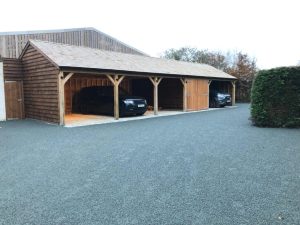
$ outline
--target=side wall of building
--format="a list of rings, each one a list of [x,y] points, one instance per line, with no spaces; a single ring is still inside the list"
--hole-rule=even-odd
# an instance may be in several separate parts
[[[22,58],[24,78],[23,83],[24,95],[25,117],[30,118],[47,121],[53,123],[59,123],[59,114],[58,91],[58,78],[59,70],[45,57],[30,45],[25,52]]]

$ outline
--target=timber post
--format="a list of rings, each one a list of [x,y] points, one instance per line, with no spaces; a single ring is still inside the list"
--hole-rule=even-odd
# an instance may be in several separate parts
[[[111,82],[113,83],[114,87],[114,117],[117,121],[118,120],[120,115],[119,114],[119,85],[122,81],[124,78],[124,76],[115,75],[111,76],[113,75],[106,75]]]
[[[149,77],[149,78],[152,83],[154,87],[153,91],[154,99],[154,115],[157,115],[158,113],[158,86],[162,79],[160,76],[160,78],[158,77]]]
[[[236,101],[236,81],[231,81],[232,87],[232,106],[234,106]]]
[[[62,71],[59,74],[59,113],[60,111],[59,117],[60,121],[60,125],[65,125],[65,92],[64,87],[66,83],[74,74],[75,73],[68,73],[65,77],[64,74]]]
[[[187,81],[188,83],[187,79],[183,78],[180,79],[180,80],[183,85],[183,111],[186,112],[187,110]]]
[[[210,106],[209,107],[210,101],[210,95],[209,97],[210,93],[210,85],[212,81],[213,80],[208,80],[208,95],[207,99],[208,103],[208,110]]]

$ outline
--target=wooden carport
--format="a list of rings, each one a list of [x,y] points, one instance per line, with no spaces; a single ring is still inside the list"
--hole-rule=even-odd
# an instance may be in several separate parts
[[[217,69],[208,65],[182,62],[157,58],[105,51],[101,50],[41,41],[34,40],[28,42],[20,58],[26,56],[25,64],[31,69],[30,63],[34,64],[35,55],[40,55],[44,58],[41,62],[47,61],[47,63],[42,63],[34,68],[41,69],[39,75],[44,79],[39,78],[39,87],[44,85],[54,87],[55,83],[46,78],[48,70],[54,73],[57,71],[57,96],[58,106],[57,117],[53,121],[59,121],[59,124],[63,125],[66,111],[65,105],[65,85],[75,74],[81,74],[106,77],[114,87],[114,115],[115,119],[119,119],[119,86],[125,78],[134,77],[145,78],[150,80],[153,86],[153,113],[157,116],[159,107],[159,97],[158,88],[163,78],[180,80],[182,87],[182,111],[193,110],[200,110],[208,107],[208,89],[209,81],[215,79],[221,79],[231,81],[237,80],[236,78]],[[38,82],[32,77],[30,77],[30,73],[24,75],[25,85]],[[38,112],[38,108],[34,108],[36,104],[30,104],[30,107],[25,108],[25,114],[28,109],[34,111],[36,116]],[[43,110],[44,115],[36,118],[48,118]],[[51,102],[55,102],[55,94],[53,96]],[[43,79],[47,80],[47,84],[43,84]],[[24,97],[26,102],[26,94]]]
[[[182,78],[166,76],[166,75],[155,76],[151,76],[139,75],[140,78],[145,78],[150,80],[153,86],[153,111],[154,115],[158,115],[159,111],[159,98],[158,89],[159,85],[163,79],[178,79],[182,85],[182,112],[199,110],[208,108],[208,94],[209,79],[195,79],[182,77]],[[135,77],[131,74],[117,74],[109,73],[109,74],[98,72],[93,72],[89,71],[88,74],[90,74],[107,77],[110,81],[114,88],[114,117],[117,121],[119,118],[119,87],[121,83],[125,77]],[[65,110],[66,105],[65,102],[65,85],[67,82],[77,72],[67,72],[71,69],[65,69],[68,71],[66,72],[61,71],[59,76],[60,78],[59,92],[60,112],[60,124],[64,126]],[[81,69],[78,73],[84,73]],[[202,94],[198,91],[204,91],[204,94]]]
[[[64,123],[65,113],[65,85],[70,78],[76,73],[74,72],[65,72],[61,71],[59,75],[59,86],[60,118],[60,123],[62,126],[65,122]],[[114,88],[114,117],[117,121],[119,118],[119,86],[125,77],[129,77],[127,76],[129,75],[115,74],[114,74],[92,73],[94,74],[106,76],[111,82]],[[153,100],[154,98],[153,111],[154,115],[158,115],[158,86],[164,77],[152,76],[146,77],[148,76],[145,77],[149,79],[153,85]],[[187,111],[187,79],[183,78],[179,78],[183,85],[183,111]],[[81,74],[84,71],[80,71]]]

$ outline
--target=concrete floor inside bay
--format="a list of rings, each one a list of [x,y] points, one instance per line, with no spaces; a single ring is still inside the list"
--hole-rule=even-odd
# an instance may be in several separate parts
[[[167,116],[171,116],[189,113],[201,112],[224,109],[225,108],[208,108],[210,109],[206,109],[197,111],[190,111],[184,112],[181,110],[160,110],[156,116],[153,111],[146,111],[144,115],[140,116],[134,116],[122,117],[117,120],[115,120],[113,116],[103,115],[81,114],[77,113],[67,114],[65,117],[65,127],[70,127],[68,128],[76,127],[94,125],[104,124],[111,123],[122,122],[138,120],[147,119],[151,118]],[[237,106],[226,106],[226,108],[234,108]]]

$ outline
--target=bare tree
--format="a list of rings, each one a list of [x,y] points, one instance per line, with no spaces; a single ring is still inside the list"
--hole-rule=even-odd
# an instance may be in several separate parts
[[[226,56],[225,56],[220,52],[216,52],[205,50],[198,50],[197,48],[183,47],[184,48],[176,49],[170,49],[165,51],[162,56],[164,58],[190,62],[207,64],[211,65],[219,69],[223,70],[227,69],[227,61]]]
[[[257,71],[256,60],[248,55],[241,52],[234,51],[230,51],[225,54],[219,51],[199,50],[195,48],[184,47],[179,49],[170,49],[165,51],[162,56],[164,58],[172,59],[191,62],[198,63],[208,64],[226,72],[238,78],[237,85],[237,93],[236,98],[240,101],[250,101],[250,93],[252,82]]]

